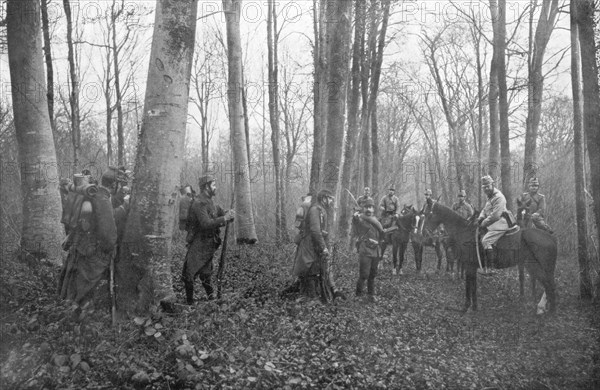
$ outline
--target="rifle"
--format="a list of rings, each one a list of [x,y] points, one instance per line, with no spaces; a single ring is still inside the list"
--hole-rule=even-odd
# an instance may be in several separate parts
[[[231,220],[227,221],[224,234],[222,249],[220,257],[218,269],[217,274],[217,299],[220,299],[222,295],[222,284],[225,265],[225,256],[227,248],[228,236],[230,225]],[[233,208],[234,204],[234,200],[235,198],[233,193],[232,196],[230,208]]]
[[[115,327],[116,325],[116,305],[115,284],[114,280],[115,270],[115,258],[118,254],[118,250],[116,248],[111,255],[110,261],[109,276],[109,286],[111,302],[111,312],[112,326]]]

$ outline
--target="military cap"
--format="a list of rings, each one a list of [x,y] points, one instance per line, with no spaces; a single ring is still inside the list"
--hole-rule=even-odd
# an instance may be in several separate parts
[[[466,197],[466,191],[462,189],[460,191],[459,189],[458,196],[460,196]]]
[[[107,170],[102,174],[102,179],[103,181],[107,180],[113,182],[118,182],[126,184],[129,180],[128,176],[126,172],[113,166],[109,166]]]
[[[207,185],[216,180],[215,179],[213,176],[209,175],[205,175],[205,176],[200,177],[199,182],[199,187],[201,190]]]
[[[534,177],[533,177],[529,179],[529,185],[535,185],[539,186],[539,182],[538,178]]]
[[[330,191],[326,189],[321,189],[316,197],[320,199],[327,196],[328,197],[334,198],[334,196],[331,191]]]
[[[366,187],[365,186],[364,191],[370,191],[370,187]]]
[[[428,189],[425,190],[424,195],[432,195],[432,190],[428,188]]]
[[[392,185],[390,185],[389,190],[394,191],[395,191],[395,187],[392,183]]]
[[[482,185],[494,184],[495,182],[491,176],[490,175],[486,175],[481,178]]]

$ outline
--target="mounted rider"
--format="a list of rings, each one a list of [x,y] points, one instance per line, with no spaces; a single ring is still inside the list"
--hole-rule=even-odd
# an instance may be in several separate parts
[[[357,205],[361,208],[363,208],[366,201],[370,200],[373,201],[373,199],[371,196],[371,191],[369,187],[365,187],[364,190],[364,194],[357,199]]]
[[[388,190],[388,194],[381,199],[380,204],[380,220],[384,228],[390,227],[393,223],[393,221],[399,217],[398,213],[400,209],[400,203],[399,199],[395,194],[395,188],[392,184]]]
[[[466,201],[466,191],[463,189],[459,190],[457,197],[458,197],[457,202],[453,203],[451,209],[465,219],[469,219],[473,215],[474,211],[472,205]]]
[[[539,185],[539,179],[533,176],[529,181],[529,192],[526,192],[517,198],[517,220],[520,225],[525,226],[529,225],[530,220],[536,228],[547,231],[553,235],[553,231],[545,221],[546,209],[546,202],[545,195],[538,193]]]
[[[487,195],[487,200],[477,222],[480,227],[487,228],[487,231],[481,240],[485,253],[487,267],[495,267],[498,263],[494,246],[497,242],[510,228],[508,222],[504,216],[508,211],[506,205],[506,201],[505,197],[499,189],[495,188],[494,181],[491,176],[487,175],[481,178],[483,192]],[[490,272],[484,269],[483,274],[490,274]]]

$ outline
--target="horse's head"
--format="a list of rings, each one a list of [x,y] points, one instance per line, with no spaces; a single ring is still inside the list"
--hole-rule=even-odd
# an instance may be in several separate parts
[[[417,229],[416,228],[418,224],[419,216],[419,212],[414,208],[412,204],[404,204],[397,222],[399,226],[407,230]]]
[[[438,205],[438,202],[435,202],[431,199],[427,199],[423,212],[423,217],[424,221],[423,224],[423,228],[428,231],[433,231],[443,222],[440,214],[436,212],[436,205]]]

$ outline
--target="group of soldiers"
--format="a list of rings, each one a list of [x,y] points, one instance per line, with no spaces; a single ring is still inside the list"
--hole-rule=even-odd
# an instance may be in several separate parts
[[[367,285],[367,299],[371,302],[375,300],[375,282],[379,262],[382,256],[380,243],[385,239],[385,228],[390,226],[395,219],[399,218],[400,206],[399,198],[395,195],[395,189],[392,185],[388,190],[388,194],[382,198],[379,204],[380,217],[375,216],[375,203],[369,187],[365,187],[364,193],[356,200],[358,207],[352,216],[353,236],[356,240],[359,268],[355,294],[358,298],[363,295],[365,281]],[[334,200],[333,195],[325,189],[317,197],[314,210],[308,213],[307,220],[302,226],[296,254],[294,272],[296,276],[316,279],[323,268],[323,262],[327,263],[329,257],[326,227],[328,215],[327,211],[332,209]],[[486,204],[475,221],[485,232],[482,238],[482,245],[485,252],[486,268],[494,268],[496,264],[496,253],[494,247],[501,236],[512,227],[511,214],[508,210],[504,196],[490,176],[486,175],[482,179],[482,189],[487,197]],[[546,207],[545,196],[539,192],[539,179],[531,178],[528,183],[529,190],[517,198],[517,222],[523,226],[532,226],[553,233],[545,221]],[[452,210],[465,219],[471,219],[474,213],[474,208],[467,200],[467,192],[463,189],[459,189],[457,199],[451,206]],[[431,199],[433,194],[431,188],[424,191],[425,201],[421,215],[427,203],[436,202]],[[328,271],[327,281],[332,280],[331,270]],[[335,291],[335,284],[331,281],[330,286]],[[486,269],[481,271],[488,274],[490,270]]]
[[[124,168],[109,167],[97,184],[86,171],[77,176],[77,183],[60,183],[64,209],[63,218],[67,237],[62,247],[69,252],[58,283],[61,297],[83,305],[96,285],[106,276],[109,266],[116,256],[124,234],[125,223],[129,209],[129,177]],[[182,278],[185,289],[187,305],[194,303],[194,281],[198,276],[209,300],[215,297],[212,281],[213,257],[221,243],[220,229],[235,218],[234,210],[225,210],[214,204],[213,199],[217,192],[216,179],[210,175],[199,178],[199,192],[196,196],[191,186],[182,187],[179,228],[187,231],[188,250],[184,262]],[[335,198],[329,190],[323,189],[314,197],[307,197],[300,224],[293,272],[310,296],[321,295],[332,299],[345,296],[336,286],[330,265],[329,230]],[[359,276],[356,285],[356,296],[362,296],[366,282],[368,301],[374,301],[375,279],[382,254],[380,244],[385,235],[385,227],[399,217],[400,203],[392,185],[379,204],[380,218],[375,216],[375,203],[367,186],[357,201],[358,207],[352,216],[352,226],[358,254]],[[487,197],[486,204],[475,223],[487,230],[482,239],[487,264],[492,268],[496,261],[494,245],[510,227],[506,199],[489,175],[482,178],[482,188]],[[539,182],[536,177],[529,180],[529,192],[523,193],[517,200],[517,220],[524,224],[530,223],[537,228],[553,232],[544,220],[546,209],[545,196],[538,192]],[[474,214],[473,208],[466,200],[466,192],[461,189],[452,209],[467,220]],[[424,194],[426,203],[431,202],[432,191],[428,188]]]
[[[74,181],[64,180],[60,185],[63,202],[63,216],[62,220],[67,236],[62,246],[68,253],[61,272],[58,289],[61,298],[73,301],[80,307],[84,306],[91,298],[93,291],[100,281],[108,277],[111,264],[117,256],[124,234],[126,221],[129,210],[129,177],[124,167],[109,167],[98,182],[86,171],[74,176]],[[187,230],[188,249],[183,268],[182,278],[185,289],[187,303],[192,304],[194,300],[194,279],[199,277],[209,299],[214,299],[215,295],[212,283],[212,259],[221,242],[220,235],[220,227],[224,226],[236,216],[234,210],[225,211],[213,203],[213,198],[217,192],[216,179],[211,176],[202,176],[199,181],[199,193],[197,197],[190,186],[184,186],[179,209],[188,211],[189,215],[184,220],[180,220],[180,228]]]
[[[110,266],[117,254],[119,245],[123,238],[126,219],[129,209],[129,190],[127,183],[129,179],[125,168],[109,167],[102,175],[99,183],[93,179],[87,170],[75,176],[74,181],[65,180],[61,182],[60,190],[63,201],[63,216],[61,221],[65,227],[66,237],[62,247],[68,253],[61,272],[58,289],[61,298],[70,300],[81,306],[88,302],[94,289],[100,281],[106,278]]]

